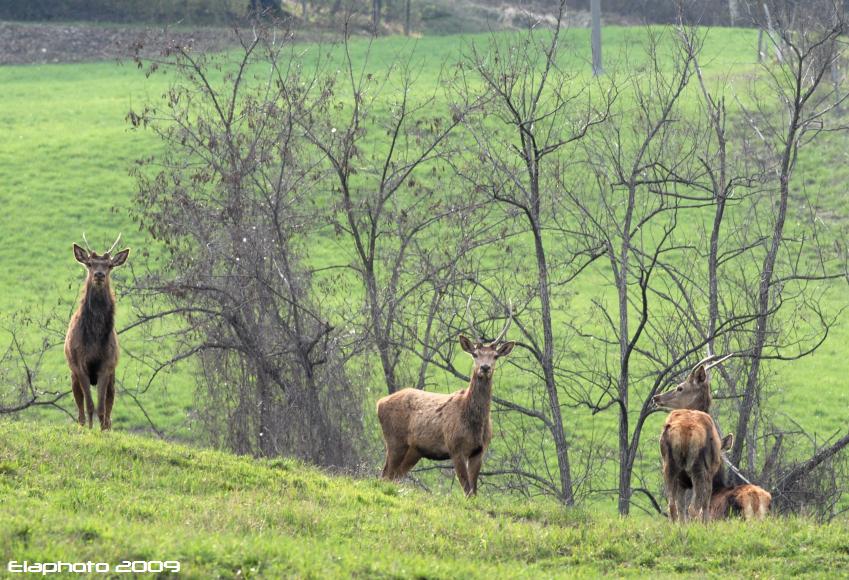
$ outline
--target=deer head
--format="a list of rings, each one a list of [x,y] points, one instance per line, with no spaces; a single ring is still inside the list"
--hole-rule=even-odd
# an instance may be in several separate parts
[[[734,355],[730,354],[718,359],[712,355],[701,361],[691,370],[686,379],[671,390],[654,396],[652,400],[657,408],[673,410],[678,409],[688,409],[709,412],[711,401],[709,370]]]
[[[516,344],[512,341],[503,341],[512,320],[512,305],[508,305],[508,314],[506,323],[499,334],[493,341],[485,342],[478,334],[470,315],[470,308],[471,298],[470,296],[466,309],[467,320],[471,329],[475,335],[474,341],[463,335],[459,336],[460,347],[474,359],[474,365],[473,376],[479,379],[491,379],[498,358],[509,355]]]
[[[73,245],[73,251],[75,259],[86,267],[88,272],[87,282],[99,287],[108,285],[109,277],[111,270],[124,264],[129,254],[129,249],[125,249],[112,256],[111,253],[119,243],[121,236],[119,235],[112,247],[103,254],[99,255],[88,248],[84,249],[75,243]]]

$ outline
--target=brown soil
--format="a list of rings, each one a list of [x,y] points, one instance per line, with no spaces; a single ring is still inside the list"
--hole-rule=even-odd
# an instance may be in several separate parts
[[[167,39],[184,43],[192,43],[196,49],[204,51],[222,50],[236,42],[234,33],[229,29],[201,28],[194,30],[165,31],[161,29],[80,24],[26,23],[0,22],[0,65],[17,64],[33,64],[75,62],[131,58],[136,46],[142,46],[140,55],[149,57],[156,55]]]

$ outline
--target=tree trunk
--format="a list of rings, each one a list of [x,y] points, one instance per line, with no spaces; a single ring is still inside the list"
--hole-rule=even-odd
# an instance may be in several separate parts
[[[592,40],[591,38],[592,50],[592,66],[593,74],[597,76],[603,73],[602,60],[601,27],[601,9],[600,4],[601,0],[591,0]]]
[[[631,471],[628,467],[630,463],[629,428],[629,411],[628,407],[629,393],[629,351],[630,347],[628,301],[628,285],[630,249],[630,235],[636,196],[636,185],[631,182],[622,231],[622,240],[616,278],[619,308],[619,325],[620,371],[618,381],[618,393],[620,414],[619,427],[619,471],[618,510],[621,515],[628,515],[630,510],[630,479]]]
[[[369,315],[371,319],[372,332],[374,336],[374,340],[377,347],[388,393],[391,394],[397,391],[398,387],[395,375],[395,367],[392,354],[392,347],[383,327],[379,303],[380,297],[375,275],[370,265],[366,264],[365,276],[366,290],[368,294]]]
[[[265,457],[272,457],[274,454],[274,448],[272,434],[272,426],[273,420],[272,416],[273,404],[271,394],[271,389],[266,378],[262,372],[258,372],[256,378],[258,385],[259,422],[257,429],[257,437],[259,445],[260,454]]]
[[[543,330],[543,359],[542,363],[552,421],[552,436],[554,440],[557,457],[562,500],[567,505],[574,504],[568,448],[565,436],[554,370],[553,334],[547,263],[541,232],[537,220],[532,222],[538,271],[538,288],[540,300]]]
[[[750,419],[759,389],[759,374],[761,358],[765,344],[770,307],[770,289],[778,253],[781,247],[789,195],[789,184],[791,176],[797,135],[803,106],[797,89],[791,120],[788,127],[785,145],[781,161],[779,206],[775,223],[773,227],[772,240],[761,269],[758,297],[758,307],[755,340],[751,350],[752,361],[747,378],[731,455],[733,463],[739,464],[742,457],[744,445],[747,439]]]
[[[732,27],[736,25],[737,20],[739,16],[737,0],[728,0],[729,12],[730,24]]]
[[[378,35],[381,17],[382,0],[372,0],[372,17],[373,35]]]
[[[404,28],[404,34],[409,37],[411,30],[411,0],[405,0],[405,5]]]

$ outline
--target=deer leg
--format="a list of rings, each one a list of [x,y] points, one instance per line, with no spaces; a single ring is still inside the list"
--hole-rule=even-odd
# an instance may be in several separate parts
[[[407,452],[408,447],[405,445],[392,446],[387,444],[385,464],[382,472],[382,476],[384,479],[391,480],[396,479],[396,473]]]
[[[93,419],[95,411],[95,408],[92,396],[90,380],[87,374],[83,374],[80,378],[80,387],[84,396],[88,419],[88,425],[90,429],[93,424]]]
[[[115,394],[115,377],[113,372],[104,383],[106,383],[105,392],[105,400],[103,403],[103,408],[100,414],[101,428],[103,430],[111,430],[111,415]]]
[[[480,451],[469,458],[468,465],[468,469],[469,481],[472,495],[476,495],[477,491],[477,485],[479,473],[482,466],[482,461],[484,453],[482,449]]]
[[[672,522],[678,522],[680,514],[678,503],[678,487],[676,483],[672,481],[667,481],[666,486],[666,491],[669,507],[669,516]]]
[[[72,391],[78,411],[78,422],[81,426],[85,426],[85,401],[83,391],[78,378],[73,372],[72,374]]]
[[[687,490],[682,486],[678,475],[669,475],[665,474],[666,490],[669,506],[669,514],[671,521],[683,523],[686,519],[687,501],[686,495]]]
[[[416,464],[420,460],[422,456],[415,447],[411,446],[407,448],[406,453],[397,468],[396,473],[396,479],[403,478]]]
[[[457,475],[461,485],[467,497],[471,494],[471,488],[470,484],[467,463],[467,458],[458,454],[451,457]]]
[[[672,522],[676,522],[680,521],[683,504],[679,504],[679,499],[681,486],[677,474],[672,473],[670,467],[670,462],[668,461],[665,453],[663,453],[665,447],[661,446],[661,450],[663,455],[663,471],[664,485],[669,507],[669,517]]]
[[[682,523],[686,522],[688,519],[688,505],[689,505],[687,493],[687,489],[679,484],[675,493],[675,499],[678,511],[678,521]]]
[[[105,409],[106,395],[108,388],[108,377],[102,375],[98,377],[97,392],[98,397],[97,404],[97,413],[101,429],[101,430],[105,430]]]
[[[711,481],[707,478],[693,478],[693,490],[692,497],[689,509],[689,513],[690,519],[697,520],[704,522],[708,522],[709,507],[711,492]]]

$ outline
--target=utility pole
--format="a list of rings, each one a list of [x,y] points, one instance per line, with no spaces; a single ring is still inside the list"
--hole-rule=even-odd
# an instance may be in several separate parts
[[[601,8],[600,4],[601,0],[591,0],[590,4],[591,6],[592,32],[591,38],[592,50],[592,65],[593,75],[596,76],[603,74],[602,60],[601,29]]]

